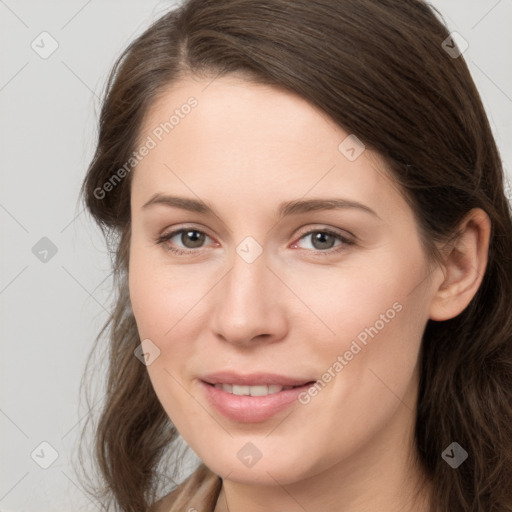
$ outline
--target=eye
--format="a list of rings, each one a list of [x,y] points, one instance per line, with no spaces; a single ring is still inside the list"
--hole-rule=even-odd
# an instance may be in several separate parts
[[[180,228],[164,234],[158,237],[155,242],[161,245],[167,250],[176,254],[192,254],[202,248],[206,239],[211,239],[205,232],[194,228]],[[347,246],[354,245],[354,241],[333,230],[324,228],[324,229],[311,230],[301,235],[300,240],[309,238],[311,242],[311,249],[317,254],[323,254],[328,255],[344,250]],[[297,247],[299,243],[295,242],[292,247]],[[336,245],[336,241],[340,242]],[[339,248],[332,250],[335,247]]]
[[[336,253],[347,248],[346,246],[354,245],[354,241],[333,230],[324,228],[324,229],[311,230],[301,235],[300,240],[307,239],[309,238],[311,247],[317,254],[324,253],[329,254]],[[295,243],[292,247],[296,247],[299,244]],[[339,241],[338,245],[336,246],[336,241]],[[335,247],[339,248],[332,250]]]
[[[160,236],[156,239],[156,243],[162,245],[165,249],[178,254],[191,254],[196,249],[200,249],[206,238],[211,238],[202,231],[194,228],[182,228]],[[180,242],[184,248],[176,247]]]

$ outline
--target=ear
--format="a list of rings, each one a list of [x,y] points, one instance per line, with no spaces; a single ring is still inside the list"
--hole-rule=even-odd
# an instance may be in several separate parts
[[[430,311],[430,319],[437,321],[444,321],[455,317],[465,309],[477,292],[482,281],[487,266],[491,224],[490,218],[485,211],[479,208],[473,208],[464,218],[459,227],[460,237],[451,244],[445,252],[443,267],[444,279],[432,296]]]

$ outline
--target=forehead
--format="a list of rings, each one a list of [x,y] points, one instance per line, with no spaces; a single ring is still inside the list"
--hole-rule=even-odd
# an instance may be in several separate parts
[[[184,78],[162,91],[148,112],[142,131],[143,135],[151,132],[167,121],[176,113],[175,118],[171,121],[173,138],[177,139],[183,130],[179,125],[186,125],[187,136],[193,136],[201,145],[221,143],[227,139],[253,145],[265,141],[267,149],[284,143],[305,145],[313,147],[322,140],[326,146],[337,130],[337,125],[325,114],[297,94],[272,86],[253,83],[234,76],[227,76],[210,79]],[[192,101],[196,105],[189,109],[186,105]]]
[[[254,193],[267,198],[277,193],[289,191],[293,198],[302,197],[309,192],[322,194],[341,187],[346,194],[365,195],[379,194],[385,201],[385,196],[393,193],[394,185],[377,155],[366,149],[356,160],[347,159],[343,143],[350,135],[322,111],[298,95],[272,86],[252,83],[237,77],[227,76],[213,79],[184,78],[163,91],[147,113],[139,138],[141,144],[151,139],[154,146],[137,166],[134,175],[137,190],[149,194],[164,186],[177,187],[184,191],[200,193],[214,193],[218,189],[236,189],[238,196],[254,197]]]

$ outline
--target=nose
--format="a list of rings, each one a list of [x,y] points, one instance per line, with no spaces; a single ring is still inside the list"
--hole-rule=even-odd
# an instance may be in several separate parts
[[[237,253],[234,254],[231,268],[215,288],[215,294],[211,297],[214,302],[211,328],[218,339],[240,346],[253,346],[258,342],[272,343],[284,338],[288,328],[286,310],[286,298],[282,295],[286,293],[286,288],[270,267],[264,251],[257,259],[251,262],[247,261]]]

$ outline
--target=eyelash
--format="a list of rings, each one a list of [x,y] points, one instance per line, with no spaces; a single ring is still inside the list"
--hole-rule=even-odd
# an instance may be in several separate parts
[[[338,247],[324,250],[316,250],[304,249],[317,255],[326,256],[336,254],[346,249],[346,246],[350,246],[355,245],[355,241],[349,239],[337,232],[326,227],[325,229],[314,229],[302,234],[298,240],[300,240],[312,234],[317,233],[330,234],[342,242]],[[208,236],[205,232],[198,229],[184,227],[160,236],[156,238],[155,243],[163,246],[165,250],[166,250],[179,255],[189,255],[197,252],[203,247],[196,249],[180,249],[166,244],[168,241],[178,234],[188,231],[193,231]]]

